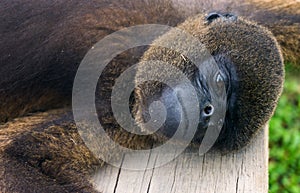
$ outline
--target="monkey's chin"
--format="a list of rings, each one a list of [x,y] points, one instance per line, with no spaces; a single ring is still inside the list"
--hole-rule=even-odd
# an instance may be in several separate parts
[[[197,129],[192,139],[189,139],[189,141],[185,141],[188,139],[185,137],[181,137],[183,138],[177,137],[175,139],[174,134],[176,133],[176,129],[172,128],[173,129],[167,128],[162,128],[159,130],[153,135],[155,139],[159,141],[161,143],[163,143],[171,139],[176,143],[180,144],[182,143],[186,144],[187,142],[191,144],[192,145],[200,145],[206,133],[208,126],[209,122],[202,122],[198,124]],[[169,131],[172,130],[172,132]]]

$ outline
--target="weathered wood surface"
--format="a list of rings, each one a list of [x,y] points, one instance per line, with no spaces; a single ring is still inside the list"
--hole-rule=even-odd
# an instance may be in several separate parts
[[[138,192],[145,193],[174,193],[176,192],[181,193],[185,192],[192,193],[268,193],[268,126],[264,131],[260,132],[249,146],[241,151],[225,155],[221,155],[217,153],[210,153],[200,156],[196,153],[187,152],[181,155],[171,162],[161,167],[156,168],[143,171],[137,171],[122,169],[108,165],[100,169],[95,175],[93,179],[97,190],[104,193],[134,193]],[[141,161],[137,160],[134,164],[140,164]]]

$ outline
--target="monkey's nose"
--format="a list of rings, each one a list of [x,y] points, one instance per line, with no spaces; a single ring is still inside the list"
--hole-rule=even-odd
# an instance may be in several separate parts
[[[209,104],[205,106],[202,113],[202,116],[207,119],[211,117],[213,115],[214,111],[214,107],[210,104]]]

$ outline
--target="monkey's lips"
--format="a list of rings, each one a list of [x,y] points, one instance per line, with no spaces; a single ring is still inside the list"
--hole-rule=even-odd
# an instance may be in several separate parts
[[[196,144],[200,144],[202,140],[205,135],[206,132],[209,125],[209,120],[205,120],[203,121],[199,121],[199,122],[194,135],[192,138],[191,142]],[[166,124],[165,126],[161,128],[156,132],[157,136],[161,136],[162,137],[166,140],[170,139],[174,136],[176,132],[179,128],[177,124],[177,128],[171,127],[166,127]],[[177,137],[175,138],[180,141],[185,141],[187,138],[184,136],[181,137],[183,138]]]
[[[206,132],[209,124],[209,120],[205,120],[207,121],[202,122],[204,121],[199,122],[195,135],[192,141],[194,143],[201,143],[202,140],[205,135]]]

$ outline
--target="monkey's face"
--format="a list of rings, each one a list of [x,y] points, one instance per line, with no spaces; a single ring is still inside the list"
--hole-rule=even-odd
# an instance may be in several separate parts
[[[188,114],[187,112],[194,108],[198,108],[197,120],[193,120],[197,126],[196,131],[193,137],[193,142],[200,143],[205,135],[207,128],[211,125],[217,125],[220,120],[224,122],[227,110],[227,106],[234,106],[235,102],[235,97],[234,93],[237,88],[237,77],[234,68],[229,59],[222,55],[218,55],[205,61],[204,61],[197,67],[189,61],[185,61],[185,66],[191,68],[192,70],[185,74],[189,78],[191,86],[184,83],[179,83],[171,87],[163,83],[150,81],[139,86],[136,92],[136,97],[139,101],[137,103],[139,123],[145,123],[150,122],[156,117],[163,117],[163,124],[159,124],[159,128],[151,127],[143,128],[147,130],[157,131],[156,134],[161,135],[169,139],[176,133],[181,123],[186,121]],[[197,104],[190,103],[186,104],[183,104],[190,99],[192,93],[196,93]],[[161,107],[156,109],[153,106],[154,103],[160,103]],[[186,125],[183,130],[189,132]],[[184,133],[182,139],[185,138]],[[217,118],[212,119],[213,116]]]
[[[204,60],[197,64],[181,53],[165,48],[152,46],[144,55],[141,61],[162,61],[181,70],[191,82],[192,88],[179,81],[172,87],[158,81],[149,81],[138,86],[135,95],[136,119],[138,123],[146,123],[155,118],[161,118],[165,121],[156,128],[149,128],[168,138],[172,137],[183,122],[187,124],[196,123],[197,127],[194,134],[193,142],[200,142],[211,126],[222,123],[216,145],[225,151],[235,150],[245,146],[259,129],[263,128],[273,113],[282,89],[284,73],[282,57],[277,42],[270,32],[254,23],[236,17],[230,14],[226,15],[214,14],[207,17],[199,16],[190,19],[178,26],[200,40],[209,51],[214,60]],[[166,74],[175,74],[174,70],[161,70],[153,69],[148,65],[140,65],[135,78],[137,83],[144,78],[150,78],[149,74],[166,77]],[[179,37],[177,33],[171,31],[154,41],[160,43],[169,44],[171,48],[185,43],[185,39]],[[153,112],[152,104],[157,100],[165,107]],[[193,57],[198,54],[196,46],[188,49]],[[190,120],[188,115],[191,111],[197,113],[197,119]],[[184,105],[185,101],[191,101],[195,94],[198,101]],[[146,130],[150,129],[140,126]],[[193,111],[196,107],[198,111]]]

